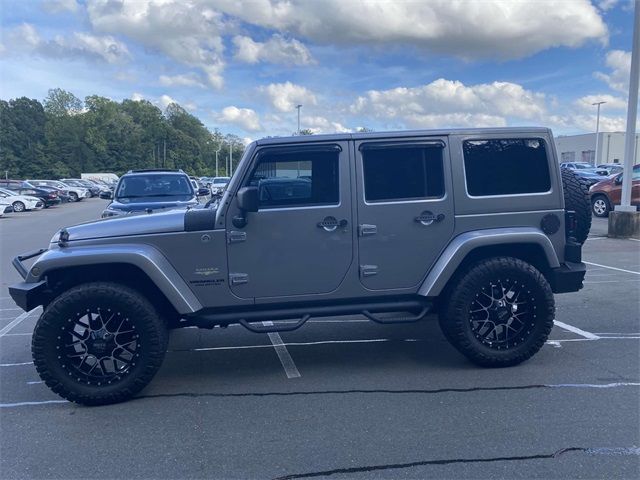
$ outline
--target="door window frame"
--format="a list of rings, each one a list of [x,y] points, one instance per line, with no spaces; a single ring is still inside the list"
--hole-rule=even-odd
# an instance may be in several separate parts
[[[445,157],[447,149],[447,143],[442,139],[423,140],[417,139],[416,140],[394,141],[362,141],[357,149],[359,154],[357,160],[360,173],[359,185],[362,191],[359,196],[364,206],[370,206],[404,204],[427,203],[442,202],[447,200],[450,193],[447,187],[447,178]],[[363,151],[367,149],[383,149],[387,147],[401,147],[408,148],[412,146],[424,146],[434,148],[440,148],[442,155],[441,159],[442,163],[443,183],[444,194],[440,197],[418,198],[396,199],[377,201],[367,201],[365,187],[365,168],[364,164]]]
[[[338,168],[337,183],[338,203],[314,204],[296,206],[268,207],[259,207],[258,212],[263,211],[282,211],[306,209],[319,209],[338,208],[342,206],[341,183],[341,171],[342,167],[341,162],[341,156],[344,152],[343,148],[337,143],[328,143],[326,144],[316,144],[310,145],[304,144],[288,146],[268,146],[258,149],[252,157],[250,166],[243,178],[238,189],[251,186],[249,183],[259,165],[261,157],[267,154],[282,152],[290,153],[301,152],[335,152],[338,156]],[[234,197],[238,194],[236,190]]]

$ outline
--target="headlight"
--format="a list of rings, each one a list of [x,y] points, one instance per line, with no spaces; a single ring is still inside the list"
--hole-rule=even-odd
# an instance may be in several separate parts
[[[114,210],[108,208],[104,210],[101,216],[103,218],[107,218],[115,216],[117,216],[124,213],[118,210]]]

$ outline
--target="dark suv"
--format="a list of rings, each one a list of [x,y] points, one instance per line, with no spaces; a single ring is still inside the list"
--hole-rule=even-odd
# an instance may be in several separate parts
[[[103,218],[126,214],[148,212],[198,205],[197,195],[188,176],[183,171],[169,170],[138,170],[129,172],[122,177],[115,188],[112,201],[102,213]]]

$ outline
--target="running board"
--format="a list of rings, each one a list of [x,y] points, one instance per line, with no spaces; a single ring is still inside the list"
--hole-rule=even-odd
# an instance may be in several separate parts
[[[417,322],[423,319],[432,309],[432,303],[421,299],[400,300],[383,302],[330,304],[316,305],[300,305],[296,307],[263,309],[254,308],[250,310],[230,310],[224,311],[209,309],[208,311],[186,317],[179,326],[195,326],[202,328],[226,327],[231,324],[239,323],[250,331],[258,333],[285,332],[295,330],[301,327],[311,318],[360,314],[372,321],[381,324],[396,324]],[[404,313],[397,317],[383,317],[379,314],[397,313]]]

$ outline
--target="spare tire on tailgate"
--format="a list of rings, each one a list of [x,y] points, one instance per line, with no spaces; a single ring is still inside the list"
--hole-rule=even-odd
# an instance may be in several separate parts
[[[588,184],[574,172],[570,169],[562,168],[561,171],[565,206],[565,210],[575,212],[576,227],[573,235],[578,243],[584,243],[589,233],[592,221],[591,206]]]

